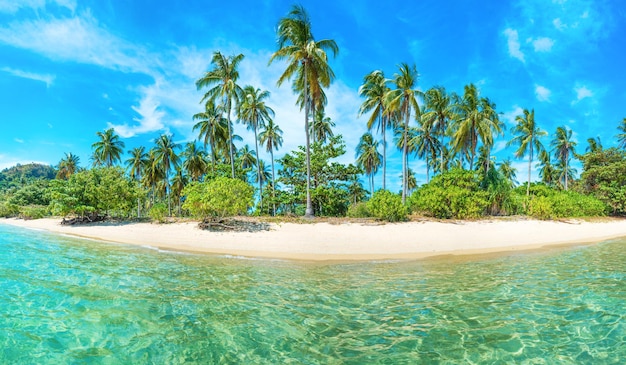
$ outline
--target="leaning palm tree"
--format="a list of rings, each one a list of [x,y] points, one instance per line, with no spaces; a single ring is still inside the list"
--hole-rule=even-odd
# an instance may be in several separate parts
[[[314,214],[311,201],[310,186],[310,151],[309,128],[309,95],[319,95],[322,87],[328,87],[334,78],[334,74],[328,63],[327,50],[336,55],[338,48],[334,40],[324,40],[316,41],[313,36],[311,28],[311,23],[307,13],[302,6],[294,5],[288,15],[280,20],[277,28],[278,38],[278,49],[270,58],[270,64],[275,60],[288,60],[288,65],[277,81],[278,87],[285,81],[295,76],[294,87],[301,83],[303,96],[303,105],[305,113],[306,157],[307,176],[305,216],[312,217]]]
[[[424,123],[430,125],[433,130],[440,138],[439,146],[444,146],[444,139],[447,133],[449,122],[455,119],[453,99],[455,95],[448,95],[444,87],[438,86],[427,90],[425,94],[426,110],[423,115]],[[441,147],[440,152],[439,171],[444,172],[444,149]]]
[[[528,197],[530,192],[531,172],[531,166],[535,152],[540,153],[544,150],[544,147],[540,140],[540,138],[547,135],[547,132],[540,129],[535,122],[534,113],[534,109],[530,111],[523,109],[523,115],[515,116],[516,125],[513,130],[514,138],[506,144],[507,146],[514,145],[518,145],[518,148],[515,152],[515,157],[521,158],[528,152],[528,170],[527,193]]]
[[[170,191],[169,174],[172,167],[177,168],[180,163],[180,157],[176,154],[176,150],[180,148],[180,145],[174,142],[171,135],[162,134],[156,141],[156,145],[154,151],[155,159],[155,163],[161,166],[164,175],[163,179],[165,183],[165,187],[168,203],[168,212],[171,217],[171,206]]]
[[[208,154],[207,146],[210,145],[211,151],[212,170],[215,172],[216,157],[218,152],[218,145],[228,139],[228,120],[222,116],[221,107],[215,105],[214,101],[210,100],[207,100],[205,106],[205,111],[193,115],[193,119],[198,121],[193,127],[193,131],[198,130],[198,136],[199,140],[203,141],[205,152]]]
[[[570,177],[569,174],[572,171],[569,166],[570,155],[575,155],[575,148],[577,144],[572,138],[573,132],[572,130],[563,126],[559,126],[556,130],[554,138],[551,143],[555,150],[555,154],[562,166],[561,170],[563,175],[564,189],[568,191],[568,181]]]
[[[259,142],[266,146],[266,151],[270,153],[271,160],[272,176],[272,196],[274,202],[275,200],[275,183],[276,185],[275,175],[274,158],[273,151],[278,149],[282,145],[283,141],[282,134],[283,133],[279,126],[275,124],[271,118],[266,124],[262,126],[263,129],[259,135]],[[274,216],[276,213],[276,208],[274,203],[273,210]]]
[[[359,95],[365,98],[359,109],[359,116],[369,112],[371,112],[367,122],[368,131],[377,126],[382,135],[383,152],[382,167],[382,189],[386,190],[386,151],[387,147],[386,138],[386,131],[389,126],[385,113],[385,99],[386,95],[390,90],[387,84],[389,80],[385,78],[384,74],[381,70],[377,70],[370,73],[364,77],[363,85],[359,89]]]
[[[618,131],[622,132],[617,135],[618,146],[624,149],[626,149],[626,118],[624,118],[618,127]]]
[[[145,147],[142,146],[134,148],[127,152],[132,156],[125,161],[125,162],[129,171],[129,173],[132,179],[138,182],[141,181],[143,173],[147,166],[148,162],[148,155],[145,151]],[[137,197],[137,218],[141,218],[141,204],[140,199],[141,198]]]
[[[109,128],[103,132],[100,131],[96,133],[100,140],[91,145],[94,150],[93,156],[94,162],[94,166],[104,165],[110,167],[115,163],[120,161],[124,146],[125,146],[124,142],[119,139],[120,138],[115,132],[113,128]]]
[[[192,181],[199,181],[202,176],[207,172],[207,167],[206,152],[202,150],[197,147],[196,141],[192,141],[194,142],[189,142],[185,145],[185,149],[182,153],[182,157],[184,158],[183,167],[188,176],[190,176]]]
[[[375,141],[371,133],[367,132],[361,137],[356,149],[356,163],[358,167],[362,168],[366,175],[368,176],[370,185],[370,191],[373,196],[374,193],[374,176],[378,171],[381,164],[382,155],[378,151],[378,141]]]
[[[394,109],[398,111],[402,119],[404,119],[402,136],[403,140],[402,147],[402,155],[403,167],[402,174],[403,178],[402,185],[402,203],[405,203],[408,192],[408,182],[407,184],[408,170],[407,158],[408,152],[408,143],[409,121],[413,113],[414,120],[418,120],[420,116],[420,108],[418,102],[418,98],[422,97],[423,93],[416,89],[418,74],[415,65],[411,66],[405,63],[399,65],[399,72],[394,75],[393,83],[397,89],[389,91],[386,98],[389,109]]]
[[[243,54],[227,57],[218,51],[213,54],[211,62],[213,69],[207,72],[203,77],[196,81],[196,85],[198,89],[206,87],[210,87],[202,99],[203,101],[210,100],[216,101],[221,99],[227,115],[228,124],[229,148],[229,153],[231,164],[232,179],[235,177],[235,171],[232,144],[232,136],[231,111],[233,107],[233,101],[236,105],[241,98],[242,88],[236,83],[239,77],[239,73],[237,69],[239,64],[244,58]]]
[[[78,164],[79,166],[80,158],[76,155],[75,155],[70,152],[65,154],[65,158],[61,159],[58,165],[57,179],[62,179],[67,180],[72,175],[79,169]]]
[[[243,90],[243,97],[238,110],[240,120],[247,125],[247,128],[254,130],[255,140],[255,146],[256,156],[259,156],[259,150],[258,146],[259,140],[258,133],[258,129],[267,123],[274,117],[274,113],[273,109],[266,105],[266,99],[269,97],[270,93],[251,86],[246,86]],[[259,174],[256,179],[259,185],[260,203],[261,210],[263,206],[263,180]],[[260,174],[261,170],[258,165],[261,159],[257,159],[257,173]]]

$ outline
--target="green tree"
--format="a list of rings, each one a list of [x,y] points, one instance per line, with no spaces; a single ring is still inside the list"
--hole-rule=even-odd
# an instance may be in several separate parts
[[[515,187],[517,183],[516,178],[517,170],[514,166],[513,168],[512,162],[510,159],[506,159],[499,164],[498,168],[498,172],[510,183],[511,187]]]
[[[514,138],[506,144],[508,145],[506,146],[515,145],[519,146],[515,153],[515,157],[521,158],[528,152],[528,169],[527,196],[530,194],[531,166],[533,160],[534,152],[540,153],[545,149],[539,139],[547,134],[547,132],[540,129],[536,124],[534,116],[534,109],[530,111],[523,109],[523,115],[515,116],[516,125],[513,130]]]
[[[132,156],[125,161],[127,166],[129,174],[134,181],[140,182],[145,171],[147,167],[148,161],[148,155],[145,151],[145,147],[142,146],[134,148],[127,152]],[[141,203],[139,195],[137,201],[137,218],[141,218]]]
[[[576,142],[572,140],[572,130],[563,126],[559,126],[556,130],[554,138],[551,143],[555,150],[555,154],[563,166],[562,170],[563,172],[564,189],[568,191],[568,182],[570,175],[570,171],[569,164],[570,156],[575,155],[575,148],[577,144]]]
[[[583,170],[581,174],[581,181],[584,192],[592,194],[610,207],[612,215],[626,215],[626,151],[615,148],[608,148],[610,149],[591,151],[581,156],[581,160],[583,165]]]
[[[231,177],[235,178],[234,156],[232,144],[233,136],[231,118],[231,111],[233,106],[233,102],[238,103],[241,97],[242,91],[241,87],[236,83],[239,78],[239,73],[237,69],[244,56],[243,54],[226,57],[217,50],[213,55],[211,63],[213,67],[212,71],[207,72],[203,77],[196,81],[196,85],[198,89],[209,87],[209,89],[203,97],[203,101],[210,100],[214,101],[221,99],[227,115],[229,143],[229,153],[231,165]]]
[[[381,162],[382,155],[378,151],[378,141],[375,141],[371,133],[367,132],[361,137],[356,149],[356,163],[365,173],[369,177],[370,189],[372,196],[374,193],[374,175],[378,172]]]
[[[287,67],[277,82],[278,86],[295,75],[294,84],[296,90],[299,82],[302,86],[303,98],[302,98],[305,111],[305,123],[306,145],[307,187],[305,216],[312,217],[314,213],[311,201],[310,186],[310,153],[309,120],[309,95],[320,95],[322,87],[328,87],[334,78],[334,74],[328,63],[327,51],[332,52],[334,56],[339,50],[334,40],[327,39],[316,41],[313,36],[309,16],[302,6],[294,5],[288,15],[280,20],[278,26],[278,49],[270,58],[270,64],[275,60],[288,60]]]
[[[415,133],[408,142],[410,150],[415,152],[418,157],[425,159],[426,165],[426,183],[430,181],[429,174],[430,162],[437,157],[441,149],[441,143],[433,129],[433,124],[429,123],[422,117],[419,121],[419,126],[415,129]]]
[[[388,109],[397,110],[401,119],[404,119],[403,127],[402,156],[403,163],[402,172],[403,179],[402,184],[402,203],[405,203],[408,191],[407,188],[408,160],[407,160],[409,144],[408,145],[409,123],[412,113],[415,120],[420,119],[420,108],[418,104],[418,98],[422,97],[423,93],[416,89],[418,76],[418,73],[415,65],[411,66],[405,63],[399,65],[399,72],[395,74],[392,81],[396,88],[390,91],[387,95],[387,99]]]
[[[205,104],[205,111],[193,115],[193,119],[198,121],[193,127],[193,131],[198,130],[198,138],[203,141],[205,152],[208,152],[207,145],[211,145],[211,153],[212,169],[215,173],[216,157],[218,153],[217,149],[220,145],[225,143],[229,139],[228,126],[229,124],[227,119],[223,117],[221,107],[216,107],[214,100],[207,100]]]
[[[171,217],[171,210],[170,187],[169,174],[172,167],[177,168],[180,163],[180,157],[176,154],[176,150],[180,148],[180,145],[174,142],[172,135],[162,134],[156,141],[156,145],[154,151],[155,163],[161,166],[163,173],[163,181],[165,182],[165,186],[168,203],[168,212]]]
[[[621,122],[618,127],[618,130],[621,132],[616,136],[617,138],[618,146],[623,149],[626,149],[626,118],[624,118]]]
[[[556,170],[554,166],[551,161],[551,157],[548,151],[542,150],[539,155],[539,163],[535,166],[541,169],[539,171],[539,176],[544,184],[550,186],[554,184],[555,180],[557,180],[556,175]]]
[[[603,147],[600,137],[595,137],[597,138],[587,138],[588,146],[586,149],[586,152],[595,152],[600,151],[604,148]]]
[[[65,154],[65,158],[61,159],[58,165],[58,169],[57,178],[67,180],[73,174],[78,171],[79,167],[80,158],[76,155],[75,155],[70,152]]]
[[[188,176],[190,176],[192,181],[199,181],[203,175],[207,172],[206,152],[198,148],[196,142],[194,141],[186,144],[181,156],[184,158],[183,167]]]
[[[96,133],[100,140],[91,145],[94,150],[94,166],[98,166],[103,165],[107,167],[110,167],[121,160],[121,155],[125,146],[124,142],[120,140],[118,135],[117,135],[112,127],[102,132],[100,131]]]
[[[311,131],[313,136],[313,142],[319,141],[323,143],[327,141],[327,139],[334,136],[332,128],[335,127],[335,122],[332,121],[331,118],[326,116],[323,109],[318,109],[315,113],[314,119],[311,125]]]
[[[279,126],[275,124],[271,118],[266,124],[262,126],[263,130],[259,135],[259,139],[261,144],[265,145],[266,151],[270,153],[271,158],[272,178],[272,190],[273,212],[274,216],[276,214],[275,197],[275,188],[276,182],[275,175],[274,156],[273,151],[281,147],[283,142],[282,133],[283,133]]]
[[[203,183],[192,182],[183,189],[182,195],[186,198],[183,204],[183,208],[189,211],[191,215],[197,218],[206,219],[213,217],[220,217],[233,216],[239,214],[245,214],[253,204],[254,189],[251,185],[239,179],[233,179],[225,177],[217,177],[214,179]]]
[[[453,98],[454,100],[454,95],[447,94],[445,88],[441,86],[437,86],[426,91],[425,95],[425,99],[427,110],[422,116],[425,125],[427,125],[434,130],[436,135],[440,136],[439,146],[445,146],[445,139],[447,132],[449,123],[455,118]],[[444,164],[444,149],[440,148],[440,164],[439,171],[441,172],[445,171]]]
[[[255,151],[251,150],[247,144],[238,151],[237,156],[238,162],[238,166],[240,169],[249,171],[252,167],[256,166],[257,162],[257,156]]]

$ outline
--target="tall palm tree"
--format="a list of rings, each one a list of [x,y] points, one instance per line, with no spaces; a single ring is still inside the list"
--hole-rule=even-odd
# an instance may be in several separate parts
[[[91,145],[94,150],[94,166],[98,166],[103,164],[108,167],[111,167],[114,163],[119,162],[125,146],[124,142],[119,139],[120,138],[115,132],[113,128],[109,128],[103,132],[100,131],[96,133],[100,140]]]
[[[453,136],[453,145],[457,151],[463,150],[469,153],[469,169],[473,170],[474,160],[479,140],[485,145],[489,147],[493,145],[493,134],[502,132],[502,124],[498,119],[497,114],[493,105],[488,99],[479,97],[477,89],[473,84],[465,85],[463,97],[456,106],[458,117],[456,124],[456,130]]]
[[[378,171],[381,164],[382,155],[378,151],[378,141],[375,141],[371,133],[367,132],[361,137],[356,149],[356,162],[358,167],[362,168],[366,175],[369,177],[370,189],[372,196],[374,193],[374,176]]]
[[[528,170],[527,193],[529,197],[531,177],[531,165],[533,160],[534,152],[541,153],[544,149],[544,147],[540,140],[540,138],[547,135],[546,131],[540,129],[535,122],[534,113],[534,109],[528,112],[528,109],[523,109],[523,115],[515,116],[516,125],[513,130],[514,138],[506,144],[508,146],[517,144],[518,148],[515,152],[515,157],[521,158],[528,152]]]
[[[192,141],[194,142],[189,142],[185,145],[185,149],[182,153],[183,159],[184,157],[183,168],[186,172],[188,176],[190,176],[192,181],[199,181],[202,176],[207,172],[206,152],[202,150],[197,147],[196,141]]]
[[[517,184],[516,177],[517,170],[514,166],[513,168],[512,162],[510,159],[506,159],[499,164],[498,168],[498,172],[508,181],[509,181],[511,187],[513,187]]]
[[[72,175],[80,168],[78,166],[80,161],[80,157],[70,152],[65,154],[65,158],[61,159],[58,165],[57,179],[62,179],[67,180]]]
[[[177,168],[180,163],[180,157],[176,154],[176,150],[180,148],[180,145],[174,142],[172,135],[162,134],[156,141],[156,145],[154,151],[155,162],[160,165],[163,171],[165,186],[168,202],[168,211],[171,216],[171,207],[170,190],[169,174],[172,167]]]
[[[255,146],[256,156],[259,156],[259,151],[258,146],[259,140],[258,133],[259,127],[263,126],[274,117],[274,113],[273,109],[266,105],[266,99],[269,97],[270,93],[251,86],[246,86],[243,90],[243,97],[239,107],[239,117],[248,128],[253,130],[255,135]],[[260,203],[261,210],[263,206],[263,179],[258,174],[256,179],[259,185]],[[258,165],[261,159],[257,159],[257,174],[261,173],[261,170]]]
[[[433,130],[433,124],[426,122],[423,114],[419,121],[419,126],[415,129],[415,133],[408,142],[409,146],[408,145],[409,150],[414,151],[419,158],[424,158],[426,163],[426,183],[429,183],[429,178],[430,158],[438,155],[441,150],[441,143],[437,138]]]
[[[382,165],[383,169],[382,189],[386,190],[386,152],[387,148],[386,135],[386,130],[389,127],[385,112],[385,98],[390,89],[387,84],[389,80],[385,78],[384,73],[379,70],[375,70],[364,77],[363,85],[359,89],[359,95],[365,98],[359,109],[359,116],[369,112],[371,112],[367,122],[368,131],[377,126],[382,135],[383,153]]]
[[[132,156],[125,161],[131,177],[134,181],[140,182],[145,169],[146,169],[148,161],[148,155],[145,151],[145,147],[142,146],[134,148],[127,152]],[[137,218],[141,218],[141,204],[140,199],[141,198],[137,197]]]
[[[241,96],[242,90],[237,83],[239,76],[238,68],[239,64],[243,59],[245,55],[241,54],[230,56],[225,56],[217,50],[213,55],[211,63],[214,69],[207,72],[203,77],[196,81],[196,85],[198,89],[206,87],[210,88],[206,93],[202,100],[211,100],[215,101],[221,99],[227,115],[228,124],[229,148],[229,153],[231,164],[232,179],[235,177],[235,171],[232,144],[232,136],[231,111],[233,106],[233,102],[238,103]]]
[[[444,139],[448,129],[448,125],[450,121],[454,120],[455,116],[454,111],[454,102],[453,104],[454,95],[447,94],[445,88],[441,86],[437,86],[426,91],[425,96],[425,100],[427,109],[423,116],[425,124],[430,124],[435,133],[440,137],[439,145],[444,147],[445,143]],[[439,171],[444,172],[444,149],[440,148],[440,164]]]
[[[282,145],[283,141],[282,134],[283,133],[279,126],[271,119],[261,127],[264,128],[259,135],[259,140],[261,144],[265,145],[266,151],[270,153],[271,158],[272,178],[272,193],[273,201],[275,201],[275,183],[276,185],[275,175],[274,158],[273,151],[278,149]],[[276,213],[275,202],[273,208],[274,216]]]
[[[418,98],[422,97],[423,93],[416,89],[418,76],[419,76],[415,65],[411,66],[405,63],[399,65],[399,72],[395,74],[392,81],[396,89],[389,91],[386,98],[388,103],[388,108],[396,110],[400,113],[401,118],[404,119],[403,127],[402,160],[403,160],[402,203],[405,203],[408,192],[407,184],[408,170],[408,162],[407,158],[408,152],[408,143],[409,121],[413,113],[414,120],[418,120],[420,116],[420,108],[418,102]]]
[[[331,119],[331,118],[326,116],[323,109],[318,109],[315,113],[314,119],[311,125],[311,132],[313,136],[313,142],[326,142],[327,139],[334,136],[332,128],[336,125]]]
[[[162,165],[157,161],[156,152],[156,148],[153,147],[148,153],[144,173],[142,179],[143,185],[150,188],[151,194],[151,202],[153,205],[158,183],[164,180],[165,174]]]
[[[278,49],[270,58],[270,64],[275,60],[287,60],[288,64],[285,70],[277,82],[278,86],[295,75],[294,84],[297,90],[298,83],[302,84],[303,102],[305,114],[306,156],[307,173],[306,202],[305,216],[312,217],[314,214],[311,201],[310,188],[310,147],[309,124],[309,95],[320,95],[322,87],[328,87],[334,78],[334,74],[328,63],[327,51],[332,52],[334,56],[338,51],[338,47],[334,40],[325,40],[316,41],[313,36],[309,17],[305,9],[299,5],[294,5],[288,15],[280,20],[278,26]]]
[[[237,154],[239,166],[242,169],[248,169],[254,167],[257,163],[257,156],[253,150],[250,150],[250,147],[246,144],[242,148],[238,150]]]
[[[556,173],[556,167],[552,164],[551,159],[549,152],[544,149],[540,152],[539,157],[539,162],[536,166],[539,170],[539,176],[542,180],[542,182],[548,185],[553,185],[555,179]]]
[[[570,155],[574,155],[577,142],[573,141],[572,138],[573,131],[571,129],[561,126],[556,129],[554,138],[551,143],[555,150],[555,154],[557,158],[563,166],[564,182],[564,189],[568,191],[568,183],[570,170],[569,163]]]
[[[181,195],[184,188],[188,183],[189,180],[188,177],[180,167],[177,167],[173,178],[172,179],[172,183],[171,187],[172,193],[177,199],[177,205],[178,215],[181,216]]]
[[[212,170],[215,171],[216,160],[218,145],[228,139],[228,120],[223,117],[221,107],[215,105],[214,100],[207,100],[205,104],[205,111],[193,115],[193,120],[199,120],[193,127],[193,131],[198,130],[198,137],[203,143],[205,151],[208,155],[207,145],[210,145],[211,149]]]
[[[624,149],[626,149],[626,118],[624,118],[618,127],[618,131],[622,132],[617,135],[618,146]]]

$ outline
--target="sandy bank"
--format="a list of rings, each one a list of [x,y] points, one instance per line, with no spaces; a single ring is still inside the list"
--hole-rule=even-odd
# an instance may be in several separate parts
[[[159,225],[150,223],[100,224],[85,226],[62,226],[59,219],[46,219],[27,221],[12,219],[0,219],[0,223],[114,242],[149,246],[172,250],[271,258],[278,258],[319,261],[332,260],[411,259],[453,254],[457,255],[520,251],[554,245],[597,242],[618,237],[626,237],[626,220],[608,220],[604,222],[578,222],[568,223],[530,220],[453,222],[418,222],[378,225],[365,225],[357,223],[333,224],[323,223],[301,224],[290,223],[272,224],[270,231],[221,233],[199,230],[196,223],[179,223]]]

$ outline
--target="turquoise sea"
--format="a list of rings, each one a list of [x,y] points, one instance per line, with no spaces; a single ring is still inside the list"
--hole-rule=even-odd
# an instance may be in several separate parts
[[[436,259],[422,261],[319,264],[182,254],[59,236],[0,224],[0,364],[447,364],[525,363],[530,364],[620,364],[626,359],[626,240],[616,240],[599,244],[504,256]]]

